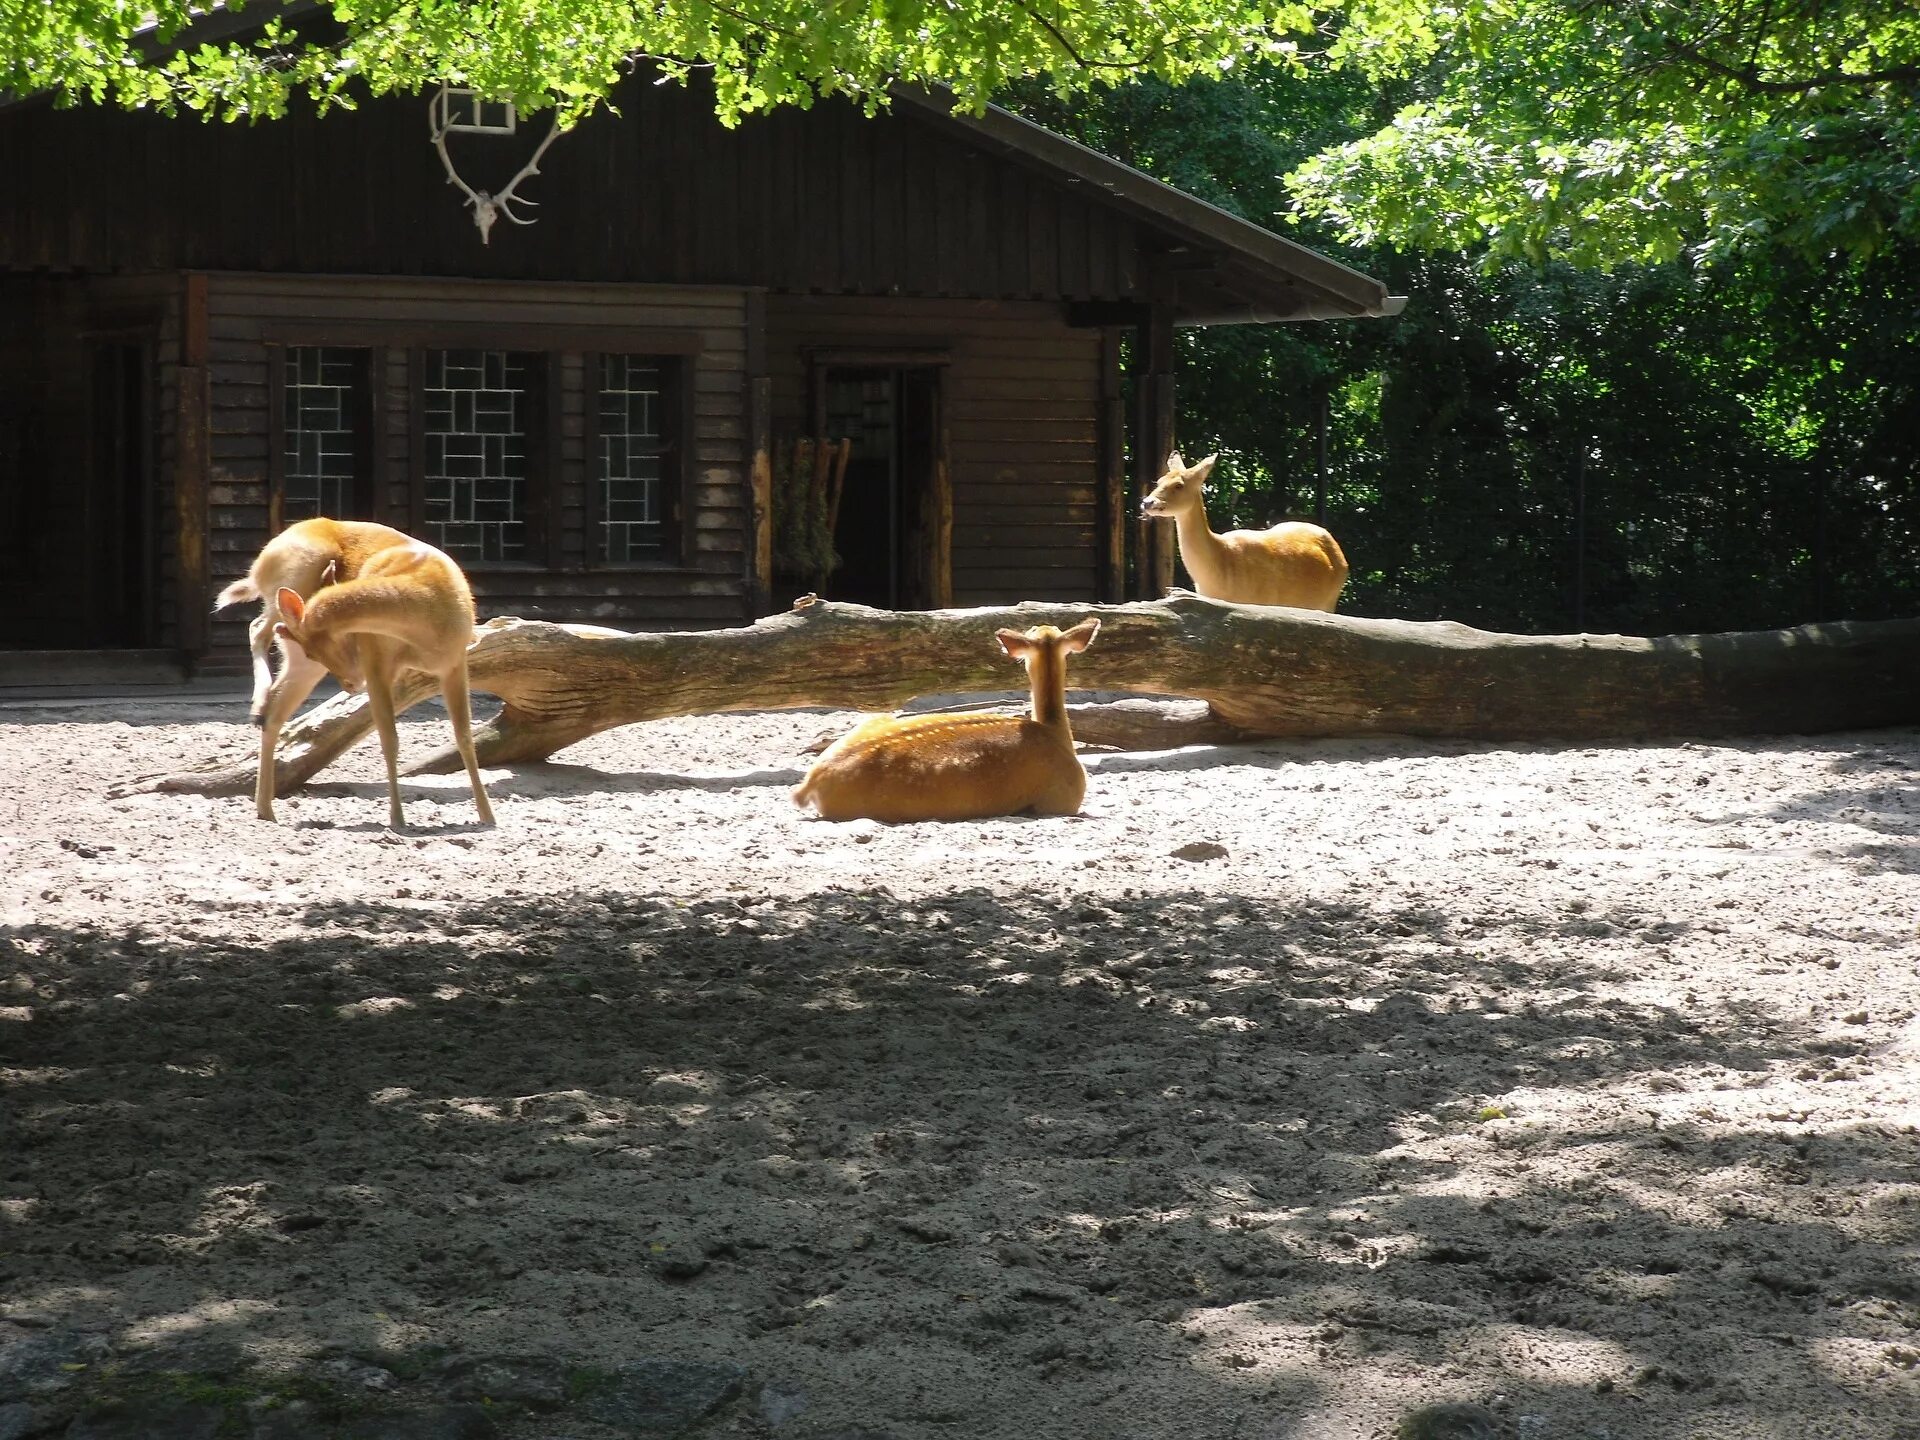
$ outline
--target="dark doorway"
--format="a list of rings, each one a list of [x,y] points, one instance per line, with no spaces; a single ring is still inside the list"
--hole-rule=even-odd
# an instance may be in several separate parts
[[[153,644],[155,637],[152,490],[152,398],[150,354],[146,344],[113,342],[91,346],[92,403],[90,433],[92,446],[87,551],[91,560],[93,637],[81,643],[88,648],[137,648]]]
[[[152,646],[157,638],[152,439],[154,413],[151,347],[144,341],[113,339],[88,342],[69,371],[84,389],[41,383],[23,387],[0,414],[0,648],[23,650],[132,649]],[[69,434],[78,442],[70,450],[57,442]]]
[[[827,597],[893,609],[925,607],[933,602],[926,562],[928,513],[939,449],[939,367],[922,365],[835,366],[824,371],[821,387],[822,435],[852,441],[833,541],[840,562],[827,588]]]

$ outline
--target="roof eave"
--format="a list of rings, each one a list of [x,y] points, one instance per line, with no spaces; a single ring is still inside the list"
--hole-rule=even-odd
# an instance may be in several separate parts
[[[1273,292],[1306,288],[1315,297],[1302,307],[1251,304],[1251,309],[1267,309],[1274,320],[1384,317],[1399,313],[1405,298],[1391,296],[1382,282],[1000,107],[989,105],[977,116],[957,109],[954,95],[944,90],[896,85],[891,96],[966,132],[975,141],[1020,154],[1051,169],[1098,188],[1114,204],[1190,243],[1221,248],[1252,271],[1266,271],[1286,278]],[[1232,323],[1210,321],[1177,314],[1179,324]]]

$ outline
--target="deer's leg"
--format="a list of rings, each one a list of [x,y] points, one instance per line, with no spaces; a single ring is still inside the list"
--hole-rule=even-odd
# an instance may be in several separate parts
[[[260,715],[261,737],[259,767],[256,780],[255,799],[258,819],[274,820],[275,773],[274,760],[279,735],[284,725],[327,673],[325,666],[311,659],[300,648],[284,648],[283,669],[268,692],[264,712]]]
[[[278,617],[276,604],[271,597],[263,600],[261,611],[249,625],[249,641],[252,660],[253,689],[250,704],[250,718],[256,726],[263,725],[273,679],[269,656],[274,641],[273,624]]]
[[[405,829],[398,774],[398,740],[392,692],[392,669],[390,656],[363,638],[361,642],[366,681],[366,691],[377,727],[387,774],[390,805],[390,827],[395,830]]]
[[[496,823],[479,771],[471,733],[470,691],[464,655],[456,666],[442,677],[442,692],[450,718],[456,745],[465,765],[478,815],[482,823],[490,825]]]

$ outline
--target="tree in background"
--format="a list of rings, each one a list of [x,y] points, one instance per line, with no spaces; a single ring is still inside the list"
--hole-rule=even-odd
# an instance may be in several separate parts
[[[1896,104],[1914,26],[1904,6],[1680,6],[1522,0],[1447,11],[1383,0],[1349,9],[1326,63],[1242,66],[1216,85],[1179,90],[1149,81],[1083,100],[1020,94],[1028,113],[1251,219],[1295,234],[1413,297],[1395,322],[1183,331],[1180,441],[1187,452],[1224,451],[1215,524],[1259,524],[1313,513],[1319,405],[1328,413],[1329,522],[1355,565],[1344,609],[1516,629],[1674,631],[1915,613],[1920,594],[1920,258],[1913,117]],[[1647,185],[1597,134],[1665,136],[1695,180]],[[1698,22],[1628,55],[1606,38],[1661,17]],[[1441,110],[1454,117],[1451,146],[1420,147]],[[1562,177],[1547,189],[1517,167],[1529,155]],[[1883,38],[1846,52],[1831,35],[1857,30]],[[1737,33],[1751,59],[1721,60]]]
[[[1420,0],[1354,0],[1325,53],[1383,83],[1412,86],[1388,122],[1338,144],[1298,169],[1289,181],[1304,207],[1359,243],[1486,251],[1494,257],[1608,266],[1784,249],[1820,261],[1836,255],[1866,257],[1893,243],[1920,241],[1920,7],[1906,0],[1474,0],[1440,8]]]
[[[1293,53],[1289,33],[1311,34],[1314,13],[1306,6],[1233,0],[991,0],[957,5],[928,0],[864,0],[824,7],[812,0],[415,0],[232,0],[218,13],[199,0],[104,3],[94,0],[0,0],[0,90],[253,119],[280,116],[293,95],[346,106],[365,96],[415,92],[444,80],[533,111],[555,105],[569,119],[602,102],[633,67],[644,62],[670,77],[708,70],[722,119],[836,93],[878,105],[892,82],[945,84],[963,104],[977,105],[1017,79],[1042,75],[1063,92],[1144,75],[1175,81],[1259,56]]]

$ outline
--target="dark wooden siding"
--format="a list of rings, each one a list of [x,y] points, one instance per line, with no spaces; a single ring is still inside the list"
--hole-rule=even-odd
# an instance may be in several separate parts
[[[555,144],[521,192],[539,203],[536,225],[497,224],[485,247],[428,141],[424,99],[388,99],[353,110],[247,126],[84,108],[18,107],[0,116],[0,267],[453,275],[520,279],[757,285],[800,292],[1130,300],[1143,294],[1141,239],[1135,223],[1078,186],[972,148],[921,116],[899,112],[869,120],[841,101],[749,119],[731,132],[717,124],[704,91],[634,82],[616,96],[622,114],[598,113]],[[450,136],[456,162],[476,189],[501,187],[545,132],[539,116],[514,137]]]
[[[410,335],[451,324],[492,326],[503,348],[518,348],[517,333],[568,331],[560,354],[560,566],[469,567],[482,618],[505,614],[641,628],[738,623],[744,610],[745,495],[743,482],[745,293],[723,288],[482,284],[440,280],[213,275],[208,284],[213,401],[210,442],[213,585],[241,575],[269,534],[270,469],[269,360],[272,341],[362,343],[374,351],[380,394],[375,398],[376,478],[385,521],[406,528],[411,508]],[[692,370],[694,427],[687,563],[644,568],[587,568],[584,354],[595,330],[627,341],[650,332],[699,339]],[[215,628],[216,655],[229,660],[244,648],[246,615],[235,610]]]
[[[952,572],[955,605],[980,605],[1031,599],[1094,600],[1098,592],[1098,440],[1101,333],[1068,326],[1058,304],[772,296],[768,300],[768,358],[773,377],[775,430],[793,435],[806,429],[807,347],[867,349],[946,349],[945,400],[954,499]]]

